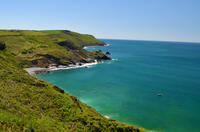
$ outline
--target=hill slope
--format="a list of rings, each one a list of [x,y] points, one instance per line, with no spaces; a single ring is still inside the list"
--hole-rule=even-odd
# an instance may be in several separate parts
[[[83,49],[83,46],[97,45],[102,46],[106,44],[96,39],[92,36],[91,35],[81,34],[65,30],[61,31],[54,30],[40,31],[22,31],[24,30],[10,31],[0,30],[0,42],[2,42],[6,44],[6,51],[8,52],[20,62],[21,67],[40,66],[46,66],[52,64],[63,65],[67,65],[69,64],[87,60],[92,60],[103,57],[105,55],[101,52],[89,52]]]
[[[100,51],[89,52],[81,48],[86,45],[104,45],[104,43],[90,36],[67,31],[0,31],[0,47],[4,47],[0,49],[0,124],[0,131],[96,131],[127,131],[144,132],[147,130],[134,126],[118,122],[113,119],[108,119],[104,117],[91,107],[79,101],[77,98],[66,93],[61,89],[47,82],[38,79],[28,74],[23,68],[33,66],[40,66],[49,65],[54,63],[59,64],[66,64],[76,62],[87,59],[93,59],[106,56]],[[50,55],[51,57],[43,56],[45,55]],[[60,46],[60,42],[65,44],[61,45]]]

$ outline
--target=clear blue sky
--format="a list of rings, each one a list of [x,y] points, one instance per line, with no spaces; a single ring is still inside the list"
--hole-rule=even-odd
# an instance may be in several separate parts
[[[82,33],[86,33],[94,35],[99,38],[109,38],[128,39],[151,40],[183,41],[187,41],[200,42],[200,0],[1,0],[0,5],[0,29],[66,29]]]

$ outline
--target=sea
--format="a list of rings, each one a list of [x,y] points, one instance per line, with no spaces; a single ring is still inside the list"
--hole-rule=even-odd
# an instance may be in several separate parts
[[[109,118],[113,118],[119,121],[139,126],[151,130],[157,130],[167,132],[200,132],[200,43],[179,42],[157,41],[124,40],[100,39],[110,45],[103,47],[89,47],[85,49],[90,51],[97,50],[101,50],[104,52],[110,52],[113,60],[86,67],[74,69],[60,70],[42,74],[37,74],[38,78],[45,80],[61,88],[66,92],[79,98],[83,102],[94,108],[103,115]]]

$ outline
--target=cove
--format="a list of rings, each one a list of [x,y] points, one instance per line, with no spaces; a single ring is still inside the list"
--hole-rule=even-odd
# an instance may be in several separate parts
[[[147,129],[162,130],[168,132],[185,132],[189,131],[196,132],[200,130],[199,121],[200,123],[200,117],[199,113],[200,109],[200,58],[200,43],[169,42],[149,41],[119,40],[103,39],[102,41],[110,45],[107,47],[90,47],[86,50],[101,50],[105,52],[111,52],[112,61],[105,61],[102,63],[85,68],[72,69],[55,71],[43,74],[37,74],[38,78],[45,80],[61,88],[66,92],[77,97],[85,103],[93,107],[102,114],[120,121],[140,126]],[[161,92],[163,96],[156,96]]]

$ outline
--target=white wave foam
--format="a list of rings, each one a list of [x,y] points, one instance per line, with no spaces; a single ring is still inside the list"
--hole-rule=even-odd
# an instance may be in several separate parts
[[[108,119],[111,118],[109,116],[105,115],[104,117]]]
[[[114,61],[118,61],[118,59],[111,59]]]
[[[110,44],[106,44],[105,47],[111,46],[110,45]]]
[[[61,65],[57,67],[53,66],[46,69],[49,71],[62,70],[69,69],[73,69],[85,67],[88,68],[92,66],[97,64],[98,63],[96,59],[95,62],[89,63],[85,63],[83,64],[82,62],[80,66],[79,64],[68,66],[63,66]]]
[[[65,70],[69,69],[84,68],[82,67],[89,68],[99,63],[97,61],[96,59],[95,62],[89,63],[78,63],[74,65],[65,66],[63,65],[59,65],[58,67],[54,66],[51,66],[47,68],[35,67],[29,68],[25,68],[26,71],[31,75],[35,75],[36,72],[41,71],[45,71],[43,72],[50,71],[63,70],[67,69]]]

